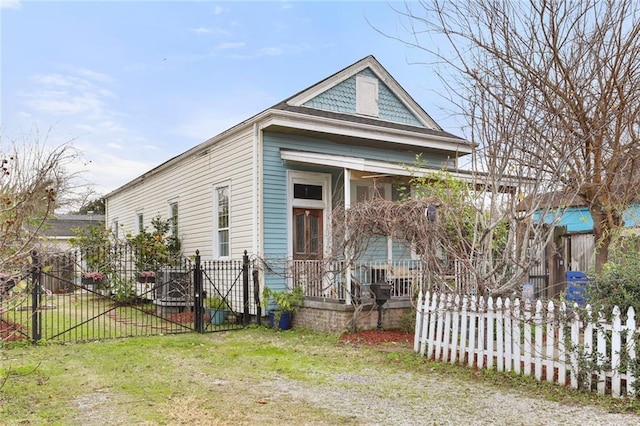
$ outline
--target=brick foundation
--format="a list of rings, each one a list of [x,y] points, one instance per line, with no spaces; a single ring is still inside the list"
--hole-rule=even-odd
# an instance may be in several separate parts
[[[347,330],[352,320],[355,309],[354,305],[348,305],[331,301],[325,301],[305,300],[304,305],[293,315],[293,326],[324,332],[337,333]],[[384,329],[390,329],[399,328],[400,318],[412,308],[409,300],[395,300],[386,302],[383,308],[382,323]],[[357,318],[357,329],[375,329],[377,325],[378,313],[376,303],[369,303],[364,305]]]

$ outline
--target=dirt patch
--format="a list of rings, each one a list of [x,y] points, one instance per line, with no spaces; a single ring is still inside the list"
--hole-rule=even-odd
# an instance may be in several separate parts
[[[371,346],[392,344],[390,345],[406,346],[408,347],[413,345],[414,338],[413,334],[404,332],[400,330],[364,330],[354,333],[345,333],[340,336],[340,342],[343,344],[360,346],[365,345]]]
[[[194,323],[195,321],[195,316],[194,312],[183,312],[181,313],[177,313],[169,315],[167,318],[169,321],[181,324],[187,324]]]
[[[21,341],[26,339],[26,333],[21,326],[10,321],[2,319],[0,322],[0,341],[6,342],[11,341]]]

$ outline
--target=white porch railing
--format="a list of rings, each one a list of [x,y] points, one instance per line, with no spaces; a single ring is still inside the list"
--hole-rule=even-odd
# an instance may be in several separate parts
[[[370,283],[383,282],[391,284],[391,299],[405,299],[411,297],[414,293],[414,289],[422,288],[426,281],[426,272],[423,261],[410,260],[376,261],[354,262],[349,265],[344,261],[304,260],[291,260],[290,269],[294,284],[302,286],[305,297],[309,298],[328,299],[343,303],[351,299],[358,299],[367,291]],[[346,280],[349,274],[351,280]]]

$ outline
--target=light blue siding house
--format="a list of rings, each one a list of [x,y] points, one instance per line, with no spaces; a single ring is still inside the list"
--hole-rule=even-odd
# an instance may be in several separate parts
[[[368,56],[304,90],[172,159],[109,194],[107,198],[107,221],[134,233],[141,223],[148,223],[155,214],[175,217],[185,254],[199,250],[203,257],[213,259],[239,258],[245,250],[263,265],[262,284],[279,290],[294,281],[309,283],[309,267],[298,273],[289,273],[291,262],[318,266],[331,248],[330,214],[338,206],[347,208],[370,194],[375,182],[377,193],[392,200],[396,191],[393,180],[410,176],[406,165],[413,165],[417,154],[422,156],[425,172],[446,169],[455,170],[459,156],[471,153],[473,147],[466,140],[446,132],[426,113],[373,56]],[[410,258],[410,252],[400,250],[392,241],[381,241],[367,253],[368,261],[391,261],[399,257]],[[349,284],[350,276],[325,278],[316,296],[350,298],[341,291],[336,292],[325,280]],[[367,281],[372,280],[369,274],[360,279]]]

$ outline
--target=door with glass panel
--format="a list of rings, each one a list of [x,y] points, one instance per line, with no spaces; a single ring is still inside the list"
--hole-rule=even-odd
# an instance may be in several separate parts
[[[294,261],[293,276],[296,285],[302,285],[307,296],[321,296],[324,271],[322,260],[323,246],[323,209],[299,208],[293,208],[293,257]]]
[[[320,260],[322,257],[323,237],[322,233],[323,227],[323,209],[293,208],[293,224],[294,228],[293,232],[294,260]]]

